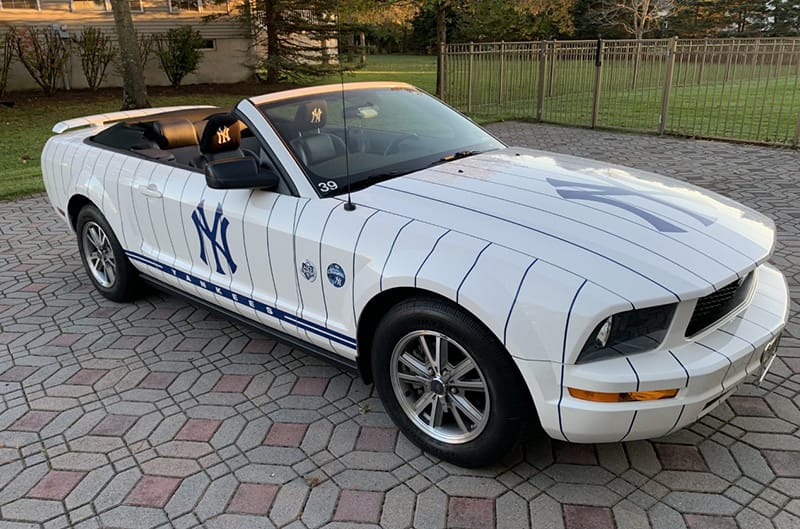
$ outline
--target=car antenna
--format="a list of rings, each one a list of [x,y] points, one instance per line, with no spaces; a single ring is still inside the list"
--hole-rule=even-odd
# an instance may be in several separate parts
[[[344,71],[341,62],[341,52],[337,56],[337,61],[339,68],[340,77],[343,124],[344,128],[345,160],[347,195],[347,201],[344,206],[345,211],[354,211],[356,208],[351,199],[351,177],[349,161],[349,144],[345,95],[344,82]],[[341,51],[341,29],[340,2],[337,1],[337,48]]]

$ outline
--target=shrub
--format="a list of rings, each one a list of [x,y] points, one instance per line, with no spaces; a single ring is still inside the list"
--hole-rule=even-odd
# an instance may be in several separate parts
[[[178,87],[185,76],[197,70],[202,54],[200,50],[203,44],[203,40],[198,32],[190,26],[169,29],[166,33],[155,37],[156,48],[155,52],[159,59],[162,68],[173,87]]]
[[[69,58],[69,53],[59,33],[53,29],[47,28],[25,27],[14,32],[14,40],[17,56],[35,81],[46,94],[55,92],[59,80],[64,74],[64,68]]]
[[[99,87],[105,76],[106,70],[116,54],[111,39],[96,28],[92,27],[86,27],[75,41],[81,61],[81,66],[88,85],[90,89],[95,90]]]
[[[11,63],[14,56],[14,35],[13,30],[9,28],[7,32],[0,39],[0,98],[5,95]]]
[[[154,44],[157,37],[156,35],[149,35],[137,33],[138,58],[143,74],[151,56],[152,56]],[[118,75],[122,76],[122,71],[119,54],[117,53],[112,60],[112,64],[114,69]]]

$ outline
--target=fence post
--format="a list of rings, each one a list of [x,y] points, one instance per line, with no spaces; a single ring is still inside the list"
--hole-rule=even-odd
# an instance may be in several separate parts
[[[469,45],[469,49],[467,79],[467,111],[470,112],[472,111],[473,73],[474,57],[474,43],[470,42]]]
[[[730,43],[729,52],[727,58],[725,71],[723,80],[723,84],[727,83],[729,79],[730,73],[731,62],[734,54],[734,45],[736,41],[733,37],[730,39]],[[738,55],[738,42],[737,44],[736,51]],[[737,55],[737,64],[738,62],[738,57]]]
[[[708,52],[708,37],[705,37],[701,63],[700,64],[698,73],[697,84],[701,86],[704,71],[705,63],[707,58]]]
[[[591,128],[595,128],[597,124],[600,96],[602,76],[602,69],[604,45],[603,41],[599,37],[597,40],[595,56],[595,78],[591,120]]]
[[[758,65],[760,45],[760,40],[758,37],[755,41],[753,50],[752,55],[752,62],[749,79],[751,81],[754,79],[756,71]]]
[[[539,74],[537,91],[537,121],[542,121],[543,116],[545,81],[548,41],[541,41],[540,47],[539,66]]]
[[[669,45],[665,76],[660,117],[659,116],[658,132],[660,135],[664,133],[667,115],[669,104],[673,73],[678,37],[673,37]]]
[[[548,62],[547,86],[547,90],[546,95],[551,98],[553,94],[553,89],[556,67],[555,69],[555,64],[559,54],[558,51],[558,41],[552,41],[551,51],[552,51],[549,63]]]
[[[632,90],[636,90],[638,83],[640,69],[641,65],[643,49],[643,44],[641,39],[637,39],[636,50],[634,60],[634,64],[631,87]]]
[[[501,41],[500,46],[499,76],[498,100],[498,104],[502,105],[503,99],[504,80],[505,70],[505,45],[504,41]]]
[[[447,101],[446,94],[446,84],[447,54],[447,45],[444,43],[440,43],[440,54],[441,60],[439,65],[438,76],[438,81],[439,89],[440,93],[438,95],[442,101]]]

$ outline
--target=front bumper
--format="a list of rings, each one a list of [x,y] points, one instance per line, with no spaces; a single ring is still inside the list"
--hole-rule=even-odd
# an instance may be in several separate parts
[[[551,437],[574,442],[590,443],[642,439],[662,436],[694,422],[726,399],[747,376],[756,373],[769,358],[765,358],[764,349],[779,336],[788,319],[789,302],[788,287],[782,274],[769,264],[758,267],[757,283],[750,304],[733,319],[695,341],[669,350],[659,349],[650,352],[583,364],[564,364],[542,361],[516,360],[533,397],[542,426]],[[567,387],[609,393],[679,388],[675,398],[652,401],[611,403],[591,402],[570,397]]]

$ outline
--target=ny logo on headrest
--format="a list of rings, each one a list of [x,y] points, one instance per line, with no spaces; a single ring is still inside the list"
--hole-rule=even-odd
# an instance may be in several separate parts
[[[322,109],[318,107],[312,110],[311,115],[311,122],[309,123],[316,124],[321,123],[322,115]]]
[[[228,127],[224,127],[220,126],[216,132],[217,138],[217,144],[223,144],[231,141],[230,133],[230,129]]]

